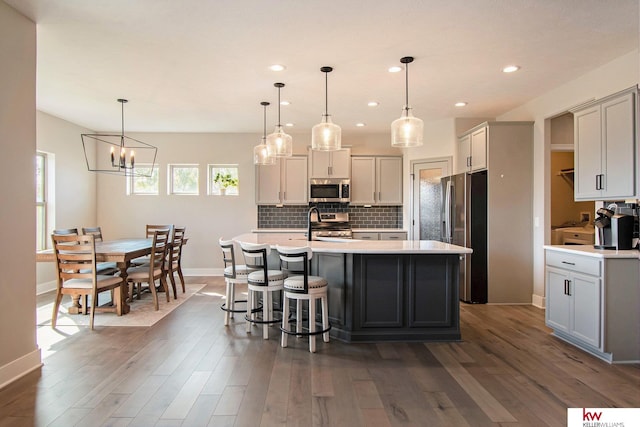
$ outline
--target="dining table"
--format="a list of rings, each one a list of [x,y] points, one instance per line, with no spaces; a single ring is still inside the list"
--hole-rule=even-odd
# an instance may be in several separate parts
[[[153,238],[125,238],[123,239],[95,242],[96,258],[96,262],[114,262],[119,270],[123,281],[121,294],[122,314],[127,314],[130,310],[128,302],[127,270],[133,259],[147,255],[151,253],[153,242]],[[37,262],[55,262],[55,255],[52,249],[37,251],[36,256]],[[77,314],[81,313],[80,296],[75,296],[69,309],[69,314]]]

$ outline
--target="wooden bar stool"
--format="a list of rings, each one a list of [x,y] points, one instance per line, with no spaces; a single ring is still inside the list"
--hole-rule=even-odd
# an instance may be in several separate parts
[[[234,313],[244,313],[247,309],[235,309],[235,303],[246,303],[248,300],[235,300],[235,284],[247,284],[247,275],[257,269],[241,264],[236,264],[235,258],[234,245],[233,241],[220,238],[219,243],[223,253],[224,270],[224,274],[226,285],[226,302],[220,307],[225,313],[225,318],[224,325],[229,326],[229,320],[234,318]]]
[[[322,277],[309,275],[310,263],[312,256],[312,250],[308,247],[290,247],[276,246],[282,263],[281,269],[287,273],[295,273],[284,280],[284,293],[281,343],[281,347],[287,347],[288,335],[309,336],[309,352],[316,352],[316,335],[322,334],[324,342],[329,342],[329,332],[331,328],[328,318],[328,304],[327,300],[328,282]],[[296,322],[296,332],[290,331],[288,323],[289,299],[296,300],[295,316]],[[308,317],[309,321],[308,332],[302,332],[302,304],[304,300],[308,301]],[[316,302],[319,298],[321,302],[322,322],[322,330],[316,331]]]
[[[271,250],[269,244],[256,244],[240,242],[246,265],[259,266],[256,271],[249,273],[247,277],[248,291],[247,313],[245,317],[247,324],[247,333],[251,333],[251,324],[263,324],[263,338],[268,340],[268,328],[270,324],[278,323],[281,321],[273,318],[273,303],[272,294],[283,290],[283,286],[285,275],[281,270],[276,270],[268,269],[267,258]],[[263,310],[262,319],[258,319],[255,315],[257,304],[257,293],[262,293],[262,302]],[[251,263],[247,262],[247,258],[253,261]]]

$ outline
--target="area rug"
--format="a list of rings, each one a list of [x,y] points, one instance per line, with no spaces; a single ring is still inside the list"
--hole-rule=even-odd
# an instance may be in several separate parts
[[[171,301],[167,303],[164,293],[159,293],[159,310],[155,311],[152,297],[150,293],[144,293],[140,300],[134,299],[130,306],[130,313],[120,316],[110,312],[96,312],[94,319],[94,327],[104,326],[147,327],[151,326],[160,320],[202,289],[206,284],[185,284],[186,292],[182,293],[179,281],[177,299],[174,299],[171,290]],[[81,314],[73,315],[67,313],[67,308],[71,303],[70,298],[65,295],[58,314],[57,326],[63,327],[68,326],[89,326],[90,316]],[[51,325],[51,318],[55,293],[51,293],[52,302],[37,309],[37,326]]]

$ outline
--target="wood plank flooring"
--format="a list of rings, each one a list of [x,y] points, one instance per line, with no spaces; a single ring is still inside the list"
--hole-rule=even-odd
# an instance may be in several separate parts
[[[97,327],[94,332],[84,328],[53,344],[41,370],[30,374],[0,390],[0,426],[300,426],[512,426],[565,426],[567,407],[640,407],[640,365],[609,365],[551,336],[544,324],[544,311],[530,306],[461,305],[462,341],[450,343],[409,343],[349,344],[317,341],[317,354],[309,354],[307,340],[290,338],[288,348],[280,348],[278,331],[273,327],[269,340],[263,340],[260,328],[247,336],[241,315],[228,327],[223,326],[223,312],[219,308],[224,291],[223,278],[187,277],[189,283],[208,283],[205,288],[152,327]],[[52,294],[39,297],[39,305],[51,302]]]

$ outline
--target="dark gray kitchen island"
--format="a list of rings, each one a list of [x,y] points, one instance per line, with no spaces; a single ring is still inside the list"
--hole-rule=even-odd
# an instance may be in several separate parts
[[[286,246],[309,246],[313,249],[312,272],[326,278],[329,283],[329,315],[332,326],[331,336],[346,342],[422,341],[452,341],[461,339],[459,319],[459,256],[472,253],[470,249],[435,241],[366,241],[326,238],[320,241],[307,242],[301,233],[248,233],[233,238],[238,241]],[[271,257],[276,263],[278,257]]]

